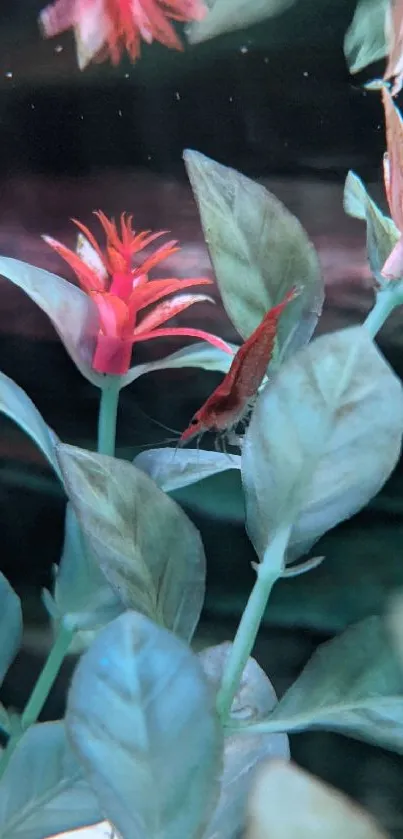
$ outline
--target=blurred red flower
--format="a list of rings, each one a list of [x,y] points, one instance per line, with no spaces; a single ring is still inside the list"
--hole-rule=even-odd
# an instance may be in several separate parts
[[[39,21],[45,37],[54,37],[72,28],[74,32],[79,68],[83,69],[92,61],[103,61],[109,57],[113,65],[118,65],[125,50],[133,62],[139,57],[142,40],[149,44],[156,40],[169,48],[181,50],[182,44],[170,20],[185,22],[202,19],[208,11],[201,0],[57,0],[44,8],[40,14]]]

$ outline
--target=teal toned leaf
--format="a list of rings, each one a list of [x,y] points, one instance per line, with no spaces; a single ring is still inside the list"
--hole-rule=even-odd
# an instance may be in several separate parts
[[[51,722],[32,726],[23,736],[10,760],[0,785],[0,839],[43,839],[68,830],[96,823],[103,818],[95,796],[84,777],[84,773],[67,742],[63,722]]]
[[[256,0],[252,2],[245,0],[207,0],[208,14],[200,21],[192,22],[186,29],[188,41],[193,44],[208,40],[220,34],[244,28],[280,14],[294,4],[297,0]]]
[[[246,813],[246,805],[257,770],[263,761],[281,757],[289,759],[289,746],[288,737],[284,734],[266,735],[241,733],[226,736],[224,750],[224,765],[221,780],[220,799],[202,839],[231,839],[243,832]],[[277,705],[277,697],[269,679],[254,659],[249,658],[243,674],[241,684],[232,707],[232,717],[239,720],[259,721]],[[217,646],[208,648],[199,653],[199,659],[209,680],[217,691],[220,686],[224,667],[231,647],[231,643],[224,643]]]
[[[366,191],[365,186],[357,175],[350,171],[347,176],[344,191],[344,208],[347,214],[358,219],[365,220],[367,227],[367,253],[371,271],[380,286],[384,285],[385,281],[380,273],[386,261],[400,237],[400,234],[392,219],[382,213]]]
[[[55,433],[50,429],[29,397],[11,378],[0,372],[0,411],[14,421],[33,441],[43,453],[58,475],[59,469],[55,455],[55,446],[58,439]]]
[[[22,612],[20,599],[4,576],[0,571],[0,685],[8,669],[20,648],[22,640],[23,628]]]
[[[288,305],[280,321],[278,333],[278,349],[281,360],[309,341],[322,309],[324,292],[317,255],[314,248],[297,219],[285,208],[283,204],[263,187],[233,169],[224,166],[195,151],[187,150],[184,154],[185,164],[199,211],[205,238],[213,265],[224,306],[230,319],[245,340],[252,333],[272,306],[279,303],[295,284],[301,289],[300,295]]]
[[[96,309],[89,297],[76,286],[58,276],[15,259],[0,256],[0,274],[19,287],[47,314],[70,356],[82,374],[93,384],[102,387],[103,377],[92,369],[92,360],[98,326]]]
[[[62,555],[56,575],[54,591],[54,601],[59,617],[67,617],[70,624],[82,630],[94,630],[102,626],[120,614],[124,607],[120,599],[106,579],[95,560],[91,557],[90,552],[86,544],[71,503],[68,503],[66,509],[64,543]]]
[[[145,472],[165,493],[187,486],[224,471],[241,468],[241,456],[198,449],[181,449],[161,448],[153,449],[140,453],[133,461],[135,466]]]
[[[9,715],[7,711],[4,706],[0,702],[0,728],[3,733],[10,734],[11,725]]]
[[[132,839],[197,839],[207,821],[218,795],[218,780],[221,770],[222,732],[214,707],[214,694],[207,682],[197,658],[182,641],[138,613],[128,611],[104,628],[81,659],[75,672],[67,703],[66,725],[72,743],[100,800],[105,815],[122,836]]]
[[[83,530],[91,554],[126,608],[136,609],[187,640],[191,638],[198,621],[203,603],[205,586],[205,555],[198,531],[178,505],[157,487],[149,477],[130,463],[70,446],[61,445],[58,449],[58,457],[70,500]]]
[[[212,345],[205,342],[198,342],[156,361],[140,364],[133,366],[123,378],[123,386],[127,385],[141,376],[159,370],[192,367],[213,371],[228,372],[232,361],[232,356]],[[235,344],[229,344],[235,353],[238,348]]]
[[[245,839],[324,839],[389,839],[377,825],[371,816],[343,794],[292,763],[276,760],[266,765],[259,775],[249,803],[249,826]]]
[[[359,72],[369,65],[382,59],[387,55],[387,47],[385,33],[385,19],[389,6],[389,0],[359,0],[351,23],[345,37],[344,46],[344,52],[349,69],[352,74]]]
[[[382,619],[378,617],[371,617],[351,627],[335,639],[320,646],[299,677],[266,720],[253,726],[251,730],[265,732],[284,731],[290,732],[319,728],[335,731],[403,754],[403,675]]]
[[[292,561],[305,554],[323,534],[365,506],[381,488],[394,468],[400,454],[403,424],[403,389],[400,381],[387,363],[364,327],[354,327],[322,336],[300,351],[281,368],[274,382],[266,386],[259,397],[244,439],[242,454],[242,478],[245,492],[247,530],[258,556],[262,558],[274,532],[285,523],[293,524],[289,545],[288,559]]]

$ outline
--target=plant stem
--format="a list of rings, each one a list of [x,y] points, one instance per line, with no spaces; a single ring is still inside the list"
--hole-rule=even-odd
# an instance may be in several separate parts
[[[98,442],[97,449],[98,453],[114,456],[115,452],[116,428],[118,406],[120,390],[120,376],[107,375],[105,378],[105,384],[101,391],[101,395],[98,424]]]
[[[400,304],[400,295],[398,297],[394,288],[389,288],[383,289],[377,292],[375,305],[369,313],[364,323],[364,326],[368,331],[372,338],[374,338],[380,330],[390,314],[396,306]]]
[[[7,766],[11,756],[24,733],[30,726],[36,722],[41,712],[69,648],[74,635],[74,630],[68,629],[62,624],[60,627],[49,655],[21,717],[19,730],[11,736],[0,760],[0,777],[2,776]]]
[[[217,710],[224,724],[230,712],[232,704],[240,684],[243,672],[255,642],[271,591],[275,583],[282,574],[284,554],[288,543],[291,527],[287,525],[280,529],[274,537],[257,569],[257,578],[237,630],[224,670],[221,686],[217,696]]]

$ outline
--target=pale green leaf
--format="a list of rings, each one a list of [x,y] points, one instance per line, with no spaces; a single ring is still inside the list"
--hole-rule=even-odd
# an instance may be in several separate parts
[[[205,556],[199,532],[178,505],[157,487],[149,477],[130,463],[70,446],[58,446],[58,457],[70,500],[78,518],[91,554],[126,608],[136,609],[186,639],[190,639],[198,622],[204,598],[205,582]]]
[[[346,33],[344,43],[344,52],[349,69],[352,74],[359,72],[369,65],[384,58],[387,54],[387,47],[385,33],[385,19],[389,6],[389,0],[360,0],[357,4],[353,19]]]
[[[71,741],[100,800],[105,815],[122,836],[132,839],[197,839],[206,823],[219,793],[218,779],[221,771],[222,731],[214,707],[214,694],[208,684],[196,655],[179,639],[138,613],[128,611],[103,629],[79,662],[68,697],[66,724]]]
[[[98,327],[98,320],[96,308],[88,296],[75,285],[58,276],[15,259],[0,256],[0,274],[22,289],[48,316],[70,356],[80,371],[92,384],[102,387],[104,376],[92,370],[92,361]]]
[[[224,306],[230,319],[245,340],[260,323],[268,310],[281,301],[295,284],[301,289],[300,295],[289,304],[283,314],[279,326],[276,359],[283,359],[308,342],[313,332],[322,309],[324,292],[317,255],[305,232],[298,221],[277,198],[260,185],[235,170],[222,165],[195,151],[187,150],[184,154],[185,164],[199,211],[205,238],[213,265]]]
[[[96,797],[86,780],[82,769],[68,744],[63,723],[51,722],[32,726],[23,736],[9,762],[0,784],[0,839],[45,839],[57,833],[99,822],[102,816]]]
[[[321,645],[314,654],[301,674],[266,720],[252,726],[251,730],[264,732],[285,731],[289,733],[309,729],[323,729],[335,731],[403,754],[403,675],[393,648],[389,641],[383,620],[378,617],[371,617],[351,627],[333,640]]]
[[[123,605],[120,599],[106,579],[95,560],[92,558],[78,523],[76,515],[70,502],[66,506],[64,542],[60,563],[56,573],[54,592],[54,602],[59,616],[64,618],[77,629],[84,630],[92,630],[97,629],[107,623],[121,613]]]
[[[364,507],[381,488],[394,468],[400,455],[403,425],[403,390],[401,384],[364,327],[354,327],[322,336],[300,351],[281,368],[274,382],[267,385],[259,397],[244,439],[242,454],[242,478],[245,492],[247,531],[261,559],[274,533],[285,523],[293,524],[289,545],[288,559],[292,561],[306,553],[323,534]]]
[[[0,571],[0,684],[1,684],[8,669],[20,648],[22,640],[23,628],[23,622],[21,604],[20,599],[11,586],[3,574]]]
[[[214,371],[219,371],[224,373],[228,372],[233,356],[206,342],[199,342],[182,349],[159,360],[136,365],[131,368],[123,377],[123,386],[127,385],[139,378],[140,376],[160,370],[169,369],[177,369],[191,367]],[[237,351],[238,347],[233,344],[229,344],[234,353]]]
[[[367,254],[372,274],[379,285],[383,286],[386,282],[382,276],[381,271],[386,261],[400,237],[400,233],[392,219],[382,213],[366,191],[365,186],[357,175],[351,171],[347,175],[344,191],[344,208],[347,214],[358,219],[366,221],[367,235]]]
[[[11,419],[29,436],[42,452],[58,475],[60,474],[55,454],[55,446],[58,439],[56,435],[45,422],[40,413],[26,393],[10,378],[0,371],[0,411]]]
[[[247,0],[212,0],[207,0],[208,14],[200,21],[192,22],[186,29],[188,41],[193,44],[208,40],[220,34],[244,28],[280,14],[294,4],[297,0]]]
[[[198,482],[211,476],[228,470],[241,468],[241,459],[239,455],[228,454],[214,451],[207,451],[199,449],[182,449],[176,450],[169,448],[159,448],[146,451],[137,455],[133,462],[135,466],[145,472],[164,492],[170,492]]]
[[[219,801],[202,839],[232,839],[240,834],[244,827],[247,801],[256,773],[262,761],[280,757],[289,758],[289,742],[286,734],[263,735],[257,734],[248,735],[244,734],[230,734],[225,738],[224,761]],[[270,712],[277,704],[277,698],[270,680],[254,659],[249,658],[243,673],[242,680],[231,709],[232,718],[241,720],[258,721]],[[199,658],[209,680],[217,691],[220,686],[223,672],[231,646],[226,642],[217,646],[208,648],[199,653]]]
[[[315,839],[388,839],[388,837],[375,822],[372,817],[339,791],[329,786],[294,764],[278,760],[266,765],[259,775],[249,802],[249,824],[245,839]]]

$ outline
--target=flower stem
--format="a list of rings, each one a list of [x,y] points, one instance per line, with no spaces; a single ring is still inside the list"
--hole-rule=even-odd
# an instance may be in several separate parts
[[[100,406],[98,424],[98,442],[97,449],[98,453],[114,456],[115,452],[116,428],[118,406],[121,382],[120,376],[107,375],[105,378],[105,383],[102,389],[101,394]]]
[[[244,611],[225,666],[221,686],[217,696],[217,710],[224,724],[229,715],[233,701],[239,687],[244,669],[254,645],[272,588],[282,574],[284,554],[288,543],[291,527],[287,525],[280,529],[274,537],[257,569],[257,578]]]
[[[364,326],[368,331],[372,338],[376,336],[395,307],[401,302],[400,298],[396,295],[394,287],[382,289],[377,292],[375,305],[369,313],[364,323]]]
[[[62,663],[67,653],[74,635],[74,630],[68,628],[61,624],[50,653],[21,717],[19,729],[10,738],[0,760],[0,777],[2,776],[19,741],[27,729],[36,722],[41,712],[60,669]]]

